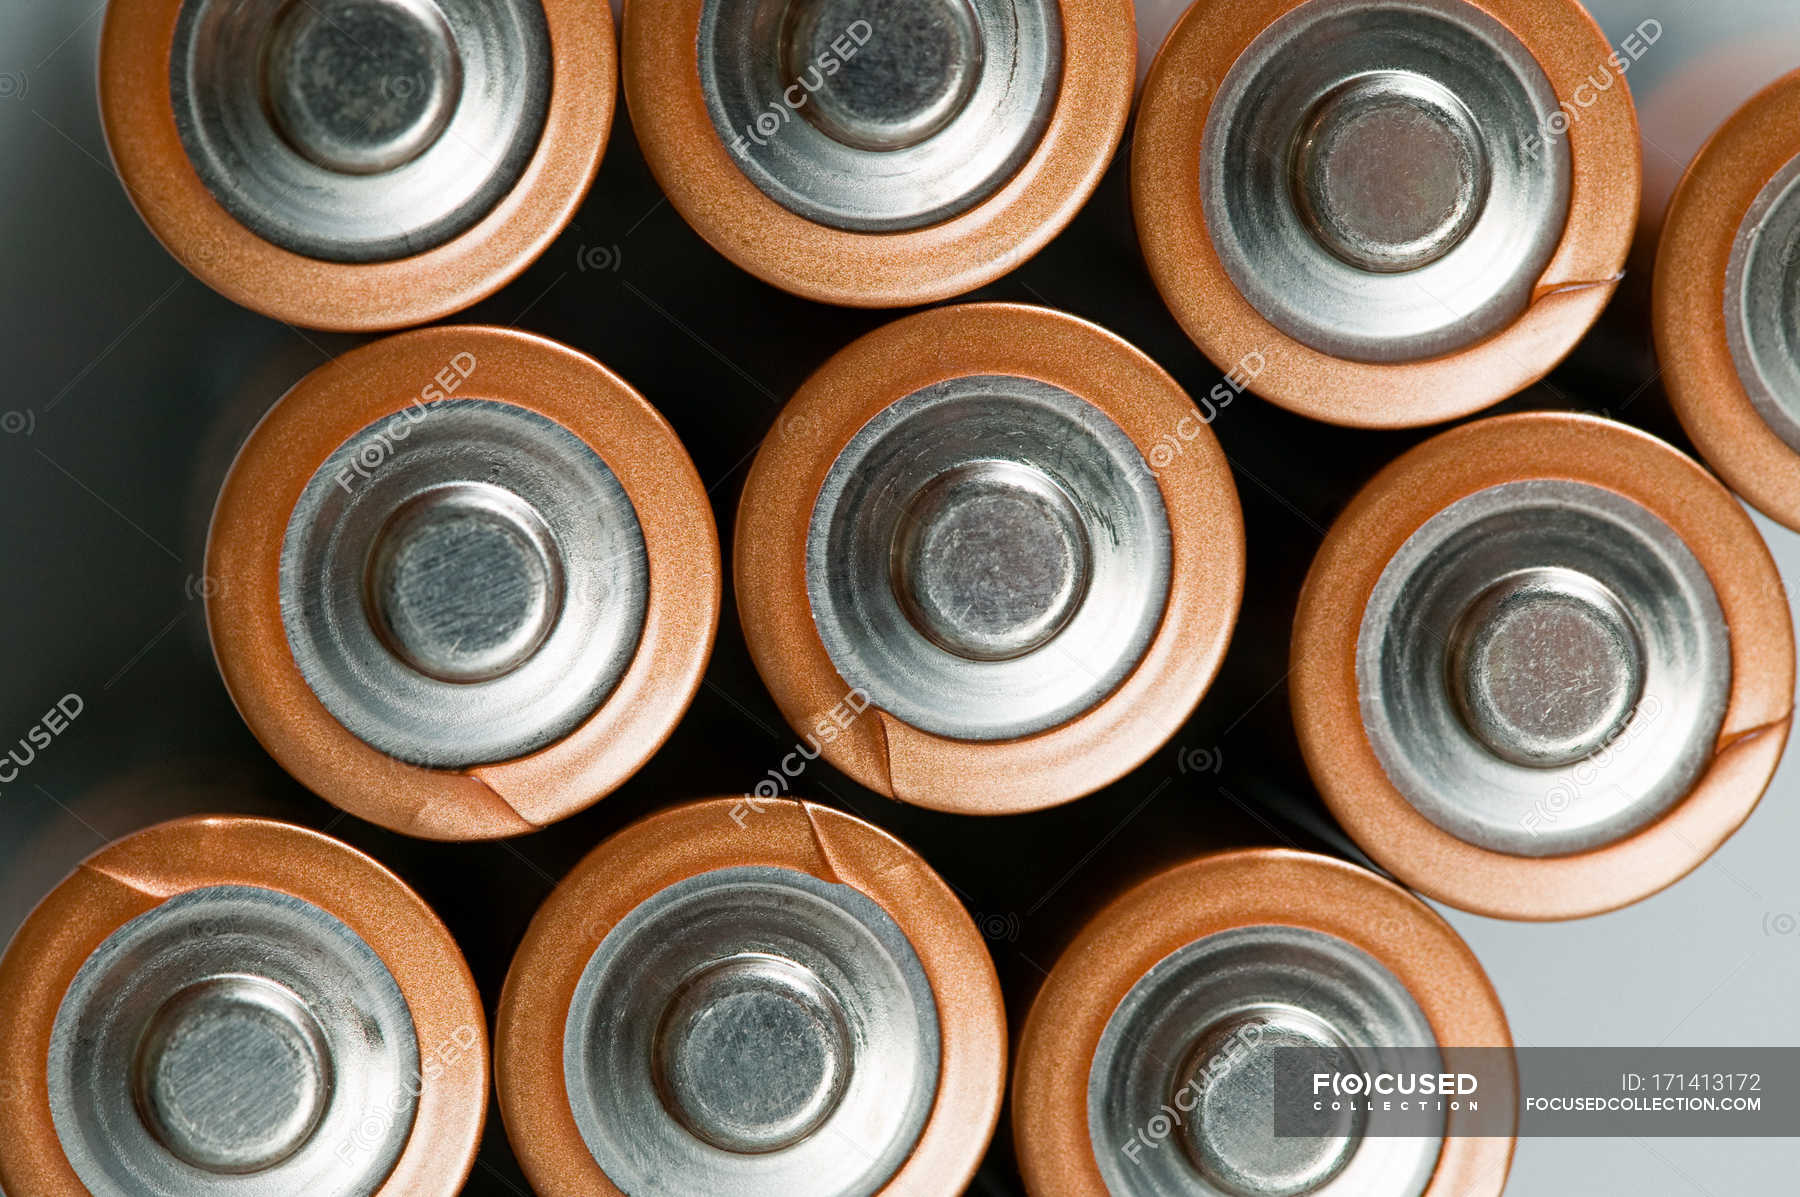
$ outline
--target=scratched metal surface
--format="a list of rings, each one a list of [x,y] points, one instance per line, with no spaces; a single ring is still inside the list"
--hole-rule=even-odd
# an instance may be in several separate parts
[[[198,583],[209,508],[233,451],[264,408],[298,377],[356,340],[297,331],[235,307],[184,274],[141,226],[108,167],[93,100],[97,2],[6,0],[0,28],[0,415],[0,744],[14,744],[64,695],[80,695],[80,717],[0,790],[0,939],[81,858],[108,840],[182,813],[232,810],[328,829],[391,864],[437,907],[460,937],[491,1008],[519,933],[556,880],[599,839],[639,814],[680,798],[746,789],[792,742],[751,668],[734,620],[728,617],[706,685],[670,747],[626,788],[586,814],[518,842],[470,846],[419,844],[343,817],[293,783],[260,751],[228,703],[206,645]],[[1109,790],[1056,812],[1001,821],[969,821],[895,806],[820,766],[806,779],[810,795],[869,817],[915,843],[978,913],[1012,993],[1026,995],[1073,919],[1150,858],[1220,839],[1286,836],[1307,844],[1334,838],[1305,782],[1285,719],[1285,642],[1295,591],[1323,529],[1362,480],[1424,434],[1326,430],[1246,398],[1215,424],[1235,464],[1253,546],[1247,612],[1219,683],[1174,743]],[[573,226],[527,274],[465,319],[518,324],[585,349],[621,372],[667,413],[693,454],[727,531],[746,463],[781,402],[832,350],[889,317],[805,304],[745,277],[705,247],[659,197],[622,122],[595,190]],[[1451,914],[1492,972],[1522,1044],[1793,1044],[1800,940],[1790,933],[1800,901],[1791,845],[1800,841],[1800,764],[1790,758],[1749,828],[1686,882],[1626,912],[1567,925],[1522,926]],[[1797,57],[1800,18],[1784,0],[1646,6],[1633,0],[1599,0],[1593,7],[1615,39],[1653,18],[1665,33],[1630,76],[1645,111],[1652,193],[1665,188],[1712,121]],[[1100,321],[1143,347],[1195,392],[1219,379],[1157,302],[1133,240],[1121,157],[1084,213],[1044,254],[977,296],[1048,303]],[[1770,1194],[1786,1190],[1800,1161],[1796,1141],[1533,1140],[1521,1144],[1509,1192],[1523,1197]],[[1602,410],[1683,443],[1653,378],[1638,292],[1629,286],[1601,329],[1544,389],[1513,403]],[[527,1192],[495,1119],[468,1194]],[[1018,1193],[1003,1134],[974,1192]],[[1788,576],[1800,578],[1800,538],[1759,520]],[[1142,0],[1144,45],[1154,47],[1181,5]],[[1699,103],[1682,72],[1735,54]]]

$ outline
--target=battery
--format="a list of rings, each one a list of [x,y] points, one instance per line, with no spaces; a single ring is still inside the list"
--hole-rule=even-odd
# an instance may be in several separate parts
[[[1640,193],[1641,155],[1633,106],[1610,46],[1576,0],[1198,0],[1170,33],[1147,79],[1132,148],[1132,197],[1140,241],[1155,284],[1182,327],[1212,361],[1227,370],[1254,354],[1267,360],[1254,382],[1255,393],[1301,415],[1359,428],[1416,426],[1466,416],[1540,379],[1575,346],[1615,292],[1632,241]]]
[[[302,783],[348,812],[403,833],[437,839],[484,839],[528,832],[586,807],[621,784],[665,742],[698,688],[716,632],[722,579],[717,536],[705,490],[673,430],[642,397],[593,359],[551,341],[510,329],[447,326],[397,335],[356,349],[304,377],[263,419],[238,454],[215,507],[206,560],[207,618],[219,667],[238,709],[265,748]]]
[[[155,826],[104,847],[44,899],[21,927],[0,963],[0,999],[9,1013],[0,1031],[0,1184],[14,1197],[223,1197],[305,1193],[312,1197],[449,1197],[459,1191],[473,1164],[487,1112],[488,1046],[480,996],[457,945],[433,912],[399,878],[348,845],[299,826],[244,817],[200,817]]]
[[[566,877],[532,921],[505,982],[496,1019],[496,1087],[509,1138],[535,1190],[546,1197],[720,1191],[748,1197],[801,1197],[960,1192],[974,1173],[997,1123],[1004,1087],[1006,1029],[999,984],[984,941],[954,893],[914,851],[868,823],[830,809],[784,799],[719,798],[680,805],[641,820],[603,842]]]
[[[1090,195],[1119,144],[1131,103],[1136,59],[1134,12],[1131,0],[746,0],[634,0],[624,9],[622,69],[626,99],[644,157],[675,208],[717,251],[762,280],[809,299],[871,308],[920,304],[962,294],[1013,269],[1048,243]]]
[[[1216,673],[1236,618],[1246,569],[1243,523],[1231,470],[1204,414],[1171,377],[1129,344],[1074,316],[1024,305],[979,304],[937,309],[900,319],[860,338],[825,362],[785,407],[750,470],[737,518],[733,573],[740,617],[754,662],[799,739],[795,769],[820,755],[868,788],[924,807],[974,813],[1019,812],[1071,800],[1119,778],[1166,742],[1192,711]],[[785,762],[767,788],[785,794],[794,773]]]
[[[610,127],[618,69],[609,6],[575,0],[117,0],[108,5],[100,47],[100,102],[107,142],[127,194],[154,234],[187,269],[233,301],[286,322],[330,330],[384,330],[432,321],[476,303],[520,273],[568,223],[597,172]]]
[[[1800,274],[1793,251],[1800,242],[1800,139],[1791,132],[1800,114],[1800,71],[1776,81],[1737,110],[1705,145],[1674,193],[1657,254],[1652,324],[1665,386],[1680,422],[1705,459],[1736,492],[1788,528],[1800,528],[1800,369],[1788,312]]]
[[[1347,862],[1282,847],[1210,853],[1163,869],[1124,893],[1080,929],[1041,985],[1019,1037],[1012,1094],[1012,1132],[1022,1175],[1031,1197],[1159,1197],[1170,1194],[1273,1197],[1332,1192],[1400,1197],[1498,1197],[1504,1187],[1514,1143],[1485,1126],[1474,1136],[1465,1110],[1444,1111],[1435,1135],[1366,1138],[1353,1129],[1333,1137],[1279,1139],[1271,1127],[1272,1078],[1283,1048],[1343,1052],[1365,1069],[1430,1048],[1511,1048],[1511,1036],[1498,998],[1470,949],[1434,911],[1395,884]]]
[[[1595,914],[1645,898],[1698,866],[1748,817],[1776,768],[1789,732],[1796,671],[1787,596],[1771,556],[1743,507],[1697,463],[1650,435],[1593,416],[1540,413],[1489,418],[1438,435],[1390,464],[1354,498],[1326,536],[1303,587],[1293,631],[1291,699],[1302,752],[1327,805],[1366,852],[1408,886],[1451,905],[1496,917],[1543,920]]]

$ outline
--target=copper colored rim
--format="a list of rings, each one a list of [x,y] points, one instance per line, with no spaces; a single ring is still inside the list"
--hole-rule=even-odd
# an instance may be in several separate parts
[[[1702,468],[1672,447],[1630,427],[1587,416],[1540,413],[1491,418],[1439,434],[1391,464],[1356,497],[1331,529],[1309,573],[1299,601],[1292,651],[1291,695],[1300,744],[1314,780],[1335,816],[1370,856],[1412,888],[1462,909],[1502,918],[1546,921],[1595,914],[1633,903],[1669,885],[1702,863],[1749,815],[1775,771],[1791,725],[1796,651],[1788,606],[1774,561],[1743,507]],[[1481,489],[1527,479],[1569,480],[1607,489],[1652,511],[1680,536],[1711,578],[1730,633],[1731,689],[1714,756],[1688,795],[1662,818],[1622,840],[1587,852],[1532,859],[1490,851],[1461,840],[1427,820],[1394,788],[1375,755],[1360,715],[1355,663],[1363,612],[1383,568],[1406,540],[1442,508]]]
[[[349,813],[406,834],[447,841],[495,838],[528,832],[585,808],[621,784],[665,743],[699,686],[713,643],[722,598],[718,538],[703,485],[671,427],[641,396],[595,360],[552,341],[513,330],[451,325],[401,334],[357,349],[309,374],[265,416],[237,456],[215,508],[207,552],[207,616],[215,654],[232,699],[260,742],[296,779]],[[474,353],[478,364],[462,397],[514,403],[563,425],[595,450],[621,482],[641,525],[651,575],[640,643],[624,675],[602,705],[570,734],[531,755],[459,771],[426,769],[401,762],[366,744],[333,718],[307,685],[289,649],[280,612],[279,560],[288,519],[311,476],[337,447],[368,424],[419,401],[420,390],[460,352]]]
[[[562,1066],[564,1029],[579,976],[606,933],[637,906],[671,884],[711,870],[747,866],[790,869],[854,888],[877,903],[897,923],[916,951],[937,1002],[942,1055],[938,1091],[915,1149],[880,1192],[884,1197],[937,1197],[961,1190],[973,1176],[996,1126],[1004,1089],[1006,1030],[1000,987],[983,940],[958,899],[928,864],[893,836],[849,815],[801,801],[718,798],[685,804],[641,820],[603,842],[566,877],[533,919],[508,974],[497,1013],[495,1065],[499,1106],[512,1144],[535,1190],[547,1197],[623,1197],[588,1151],[571,1111]]]
[[[789,402],[751,468],[737,517],[733,570],[739,613],[754,662],[791,727],[811,730],[831,720],[850,688],[832,663],[812,619],[805,578],[806,541],[813,504],[837,455],[867,421],[896,401],[936,382],[973,374],[1008,374],[1047,382],[1089,401],[1118,423],[1149,461],[1171,457],[1156,477],[1171,522],[1171,587],[1163,619],[1137,667],[1108,697],[1067,723],[1028,737],[994,742],[960,741],[924,732],[873,706],[820,749],[832,764],[872,790],[921,806],[958,813],[1001,814],[1040,809],[1082,796],[1124,775],[1169,739],[1193,710],[1219,668],[1234,625],[1244,585],[1246,543],[1236,490],[1224,452],[1180,386],[1144,354],[1107,331],[1065,313],[1017,304],[973,304],[918,313],[866,334],[826,362]]]
[[[1136,70],[1135,12],[1131,0],[1061,0],[1063,59],[1059,93],[1039,143],[1012,178],[985,200],[956,217],[921,229],[890,233],[857,233],[818,224],[781,206],[739,170],[713,124],[701,89],[696,48],[705,0],[627,0],[623,22],[623,73],[626,98],[644,157],[674,206],[700,235],[741,268],[789,292],[819,301],[863,307],[889,307],[924,303],[959,295],[1002,275],[1031,257],[1064,227],[1093,191],[1119,144],[1129,111]]]
[[[1439,1043],[1447,1047],[1510,1047],[1512,1041],[1499,999],[1471,950],[1442,918],[1400,887],[1344,861],[1285,849],[1248,849],[1207,856],[1158,873],[1114,901],[1082,929],[1054,966],[1032,1005],[1019,1040],[1013,1092],[1012,1126],[1021,1171],[1031,1197],[1103,1197],[1107,1193],[1088,1128],[1088,1074],[1106,1024],[1127,993],[1156,963],[1205,936],[1242,927],[1276,925],[1309,929],[1344,940],[1378,960],[1403,984],[1423,1011]],[[1457,1137],[1457,1123],[1468,1116],[1454,1113],[1426,1197],[1497,1197],[1504,1187],[1514,1146],[1513,1138]]]
[[[385,962],[408,1004],[422,1054],[433,1066],[420,1069],[416,1121],[401,1156],[376,1197],[416,1197],[457,1194],[473,1165],[487,1114],[488,1041],[481,999],[459,948],[439,919],[407,885],[368,856],[328,836],[290,824],[243,817],[200,817],[167,823],[121,839],[88,859],[36,907],[0,961],[0,1007],[8,1011],[0,1033],[0,1119],[0,1185],[18,1197],[87,1197],[61,1148],[50,1113],[46,1069],[52,1029],[61,1000],[85,960],[119,927],[183,892],[220,885],[254,886],[295,896],[329,911],[363,939]],[[473,1051],[438,1050],[471,1033],[477,1037]]]
[[[1666,388],[1680,422],[1706,461],[1737,491],[1760,510],[1790,528],[1800,530],[1800,457],[1759,416],[1734,364],[1725,324],[1725,289],[1729,262],[1741,223],[1759,194],[1800,150],[1793,130],[1800,126],[1800,72],[1794,72],[1764,90],[1739,109],[1710,139],[1686,174],[1672,199],[1657,257],[1653,304],[1653,328]]]
[[[552,85],[542,135],[518,182],[482,220],[449,242],[416,256],[377,263],[338,263],[305,257],[264,240],[238,221],[212,196],[189,160],[177,130],[170,90],[170,59],[181,0],[112,0],[103,23],[99,63],[100,102],[107,142],[129,198],[156,237],[188,270],[233,301],[280,320],[315,328],[350,331],[395,329],[444,317],[487,297],[522,272],[566,226],[595,177],[610,129],[617,68],[610,7],[590,0],[541,0],[550,36]]]
[[[1512,325],[1474,346],[1429,360],[1391,364],[1357,362],[1321,353],[1280,331],[1249,305],[1221,265],[1209,235],[1198,189],[1203,132],[1217,90],[1231,66],[1265,28],[1306,0],[1196,0],[1165,42],[1148,76],[1132,146],[1132,196],[1140,242],[1156,286],[1184,330],[1210,359],[1225,369],[1260,352],[1268,364],[1253,386],[1258,395],[1303,416],[1354,427],[1409,427],[1462,417],[1506,398],[1542,378],[1578,343],[1614,293],[1629,252],[1639,208],[1641,153],[1635,112],[1622,78],[1570,123],[1567,134],[1573,169],[1569,216],[1562,239],[1534,290],[1531,303]],[[1567,101],[1613,53],[1602,31],[1575,0],[1464,0],[1508,28],[1535,57],[1560,99]]]

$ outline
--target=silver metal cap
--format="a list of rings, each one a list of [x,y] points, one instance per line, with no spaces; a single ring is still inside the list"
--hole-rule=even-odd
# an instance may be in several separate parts
[[[419,156],[442,135],[462,96],[461,62],[451,28],[430,0],[366,0],[360,4],[290,4],[276,18],[262,62],[262,86],[271,119],[290,147],[323,169],[342,174],[374,174],[394,169]]]
[[[1385,966],[1350,943],[1312,930],[1254,925],[1210,935],[1187,945],[1158,963],[1125,995],[1104,1029],[1088,1075],[1088,1129],[1109,1193],[1130,1197],[1420,1197],[1436,1166],[1443,1137],[1364,1137],[1364,1116],[1348,1111],[1336,1116],[1332,1136],[1280,1139],[1274,1134],[1275,1071],[1282,1049],[1317,1048],[1343,1057],[1346,1068],[1360,1071],[1419,1061],[1419,1051],[1437,1044],[1429,1023],[1413,998]],[[1132,1142],[1152,1142],[1159,1150],[1123,1151]]]
[[[1008,660],[1031,652],[1058,634],[1085,598],[1092,565],[1087,533],[1073,502],[1052,478],[1032,467],[1006,461],[977,461],[951,468],[931,479],[910,500],[893,544],[893,587],[914,626],[947,652],[972,660]]]
[[[198,980],[162,1003],[145,1028],[132,1070],[137,1108],[153,1135],[176,1157],[196,1168],[215,1173],[261,1172],[292,1156],[313,1134],[329,1105],[332,1092],[331,1060],[324,1032],[297,996],[285,987],[257,976],[221,975]]]
[[[1347,1167],[1361,1142],[1364,1118],[1351,1112],[1340,1116],[1338,1134],[1319,1138],[1278,1138],[1271,1121],[1260,1116],[1275,1105],[1275,1070],[1281,1049],[1304,1048],[1336,1053],[1349,1065],[1351,1055],[1336,1031],[1322,1020],[1297,1007],[1272,1005],[1247,1008],[1226,1016],[1203,1031],[1177,1077],[1174,1092],[1189,1091],[1197,1096],[1191,1116],[1181,1129],[1181,1142],[1201,1176],[1216,1189],[1237,1197],[1300,1197],[1318,1192]]]
[[[315,473],[295,507],[284,538],[280,579],[284,628],[301,673],[332,715],[365,742],[398,759],[435,768],[457,768],[519,757],[567,734],[605,701],[637,650],[647,603],[648,560],[636,514],[617,479],[593,449],[559,424],[515,405],[481,400],[453,400],[407,410],[369,426],[341,446]]]
[[[860,891],[780,867],[743,867],[703,873],[661,890],[606,933],[578,981],[563,1034],[563,1068],[569,1103],[586,1145],[614,1185],[627,1192],[728,1192],[746,1197],[869,1197],[882,1189],[918,1141],[936,1094],[940,1061],[936,1002],[916,954],[892,918]]]
[[[782,1150],[806,1140],[835,1111],[845,1092],[853,1065],[853,1049],[843,1010],[833,995],[808,968],[778,956],[746,952],[712,961],[687,978],[664,1010],[656,1035],[655,1078],[665,1106],[692,1133],[721,1150],[745,1154]]]
[[[745,174],[770,198],[807,219],[851,231],[895,231],[939,223],[973,206],[999,188],[1034,150],[1056,100],[1061,72],[1061,19],[1055,0],[710,0],[703,9],[697,53],[701,82],[715,129]]]
[[[1800,293],[1800,157],[1796,157],[1771,179],[1748,210],[1737,233],[1728,262],[1725,292],[1725,321],[1728,344],[1738,376],[1762,420],[1793,450],[1800,454],[1800,307],[1794,300]]]
[[[964,740],[1001,740],[1044,730],[1080,714],[1113,690],[1140,660],[1165,612],[1171,568],[1170,530],[1160,491],[1135,443],[1097,407],[1065,390],[1031,379],[971,375],[930,386],[887,407],[857,432],[833,464],[814,504],[807,542],[807,588],[815,624],[835,668],[876,706],[923,730]]]
[[[536,511],[509,491],[481,482],[454,482],[424,490],[401,505],[376,534],[366,570],[365,604],[385,644],[415,671],[446,682],[473,683],[504,677],[529,659],[553,629],[560,614],[564,587],[560,550]]]
[[[1611,591],[1587,575],[1562,567],[1526,568],[1500,577],[1468,606],[1451,633],[1448,667],[1451,691],[1466,726],[1494,755],[1527,767],[1555,767],[1580,761],[1616,738],[1644,694],[1644,648],[1632,620]]]
[[[1492,175],[1477,123],[1455,94],[1425,75],[1403,71],[1375,71],[1346,80],[1316,102],[1301,129],[1295,150],[1294,198],[1312,234],[1343,261],[1368,272],[1397,273],[1418,269],[1450,253],[1466,236],[1484,210]]]
[[[527,0],[185,0],[178,19],[170,62],[171,95],[183,147],[206,186],[233,216],[265,239],[306,257],[343,262],[383,261],[418,253],[450,240],[479,221],[517,182],[542,132],[550,88],[548,31],[540,4]]]
[[[84,962],[61,1002],[52,1031],[47,1075],[51,1113],[64,1150],[82,1185],[98,1197],[369,1197],[385,1182],[410,1136],[417,1104],[420,1053],[410,1012],[386,964],[356,934],[326,910],[285,894],[244,886],[217,886],[179,894],[119,928]]]
[[[1534,857],[1561,855],[1609,844],[1652,822],[1682,798],[1711,758],[1730,689],[1729,633],[1708,575],[1678,535],[1649,510],[1612,492],[1576,482],[1541,480],[1504,484],[1468,496],[1428,520],[1387,563],[1365,609],[1357,646],[1357,680],[1368,739],[1394,787],[1429,820],[1465,841],[1499,852]]]
[[[1475,7],[1455,0],[1313,0],[1272,23],[1233,64],[1211,105],[1201,157],[1201,194],[1214,247],[1233,283],[1258,312],[1283,332],[1324,353],[1359,361],[1400,363],[1448,353],[1485,339],[1519,317],[1562,238],[1569,206],[1572,168],[1566,141],[1545,131],[1559,105],[1554,90],[1531,54],[1510,31]]]

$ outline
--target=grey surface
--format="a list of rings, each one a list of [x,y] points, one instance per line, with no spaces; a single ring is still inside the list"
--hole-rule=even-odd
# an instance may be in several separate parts
[[[345,817],[286,778],[258,748],[227,701],[204,639],[202,554],[207,520],[227,463],[259,415],[288,385],[356,340],[291,329],[235,308],[186,275],[146,233],[107,165],[92,93],[99,4],[11,0],[0,12],[0,355],[9,388],[0,403],[0,745],[16,745],[65,694],[80,716],[0,784],[0,936],[73,866],[105,841],[178,814],[222,810],[287,818],[341,836],[392,866],[442,914],[464,946],[490,1009],[519,936],[552,885],[603,835],[678,796],[742,792],[793,757],[796,739],[760,686],[731,617],[692,713],[643,774],[592,810],[547,832],[500,845],[423,845]],[[1117,785],[1063,809],[1015,819],[968,821],[888,804],[814,760],[794,788],[882,824],[919,846],[973,911],[1011,992],[1028,993],[1054,958],[1061,930],[1133,872],[1223,834],[1339,843],[1304,791],[1285,715],[1285,645],[1294,594],[1321,533],[1360,481],[1420,436],[1323,429],[1242,396],[1213,423],[1233,462],[1250,531],[1252,579],[1238,635],[1214,689],[1173,743]],[[691,451],[727,530],[748,455],[764,434],[785,435],[777,407],[831,351],[886,317],[797,302],[745,277],[700,243],[660,199],[622,124],[594,195],[539,264],[468,317],[536,329],[600,356],[664,409]],[[1450,914],[1489,968],[1521,1044],[1792,1044],[1800,971],[1800,881],[1791,864],[1800,835],[1800,763],[1790,756],[1750,825],[1689,879],[1627,911],[1570,924],[1530,926]],[[1800,1157],[1795,1140],[1533,1140],[1520,1143],[1508,1197],[1772,1197],[1790,1190]],[[977,297],[1050,303],[1104,323],[1140,345],[1198,396],[1220,382],[1157,301],[1134,244],[1122,157],[1076,223],[1045,252]],[[1630,75],[1646,116],[1647,168],[1665,180],[1717,117],[1666,89],[1681,67],[1736,39],[1753,66],[1713,72],[1725,108],[1798,59],[1792,5],[1731,0],[1656,10],[1609,0],[1596,6],[1616,38],[1655,15],[1667,32]],[[1641,349],[1642,313],[1620,306],[1548,390],[1514,403],[1594,409],[1680,440]],[[513,1197],[529,1191],[493,1118],[468,1194]],[[1003,1138],[973,1191],[986,1197],[1017,1195]],[[1788,578],[1800,578],[1800,537],[1758,520]],[[1307,831],[1288,830],[1275,808],[1290,809]],[[1144,0],[1166,25],[1177,6]]]

